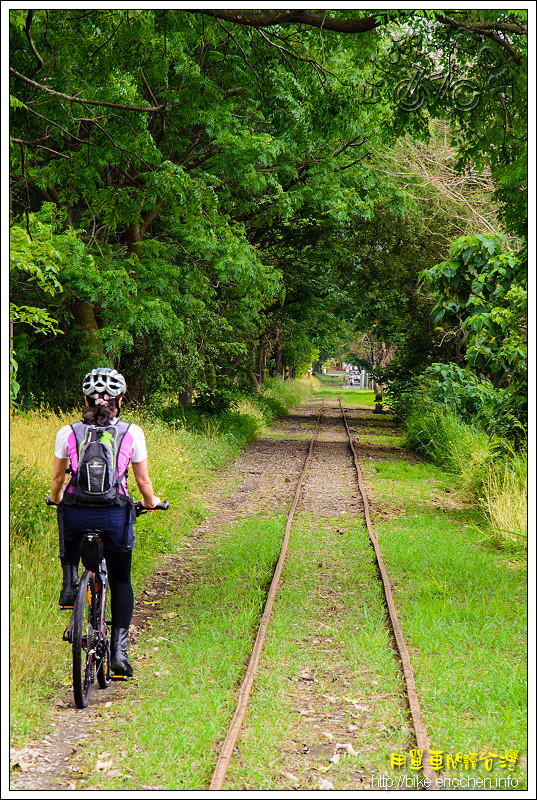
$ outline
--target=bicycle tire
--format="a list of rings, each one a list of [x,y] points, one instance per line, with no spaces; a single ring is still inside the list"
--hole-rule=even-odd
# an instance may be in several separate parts
[[[105,648],[105,652],[102,658],[101,658],[97,667],[97,679],[99,687],[102,689],[108,688],[112,680],[111,663],[110,648],[109,643],[106,639]]]
[[[79,709],[87,708],[94,676],[94,659],[96,638],[98,634],[96,623],[97,600],[96,596],[95,577],[92,572],[86,571],[81,578],[74,611],[72,651],[73,661],[73,688],[75,703]]]

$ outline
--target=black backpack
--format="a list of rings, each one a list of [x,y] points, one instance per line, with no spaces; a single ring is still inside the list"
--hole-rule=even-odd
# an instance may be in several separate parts
[[[64,501],[82,506],[116,506],[125,505],[128,501],[128,497],[119,493],[122,476],[127,477],[128,461],[120,474],[119,457],[123,441],[130,424],[119,420],[115,425],[103,426],[90,425],[80,422],[72,423],[71,427],[75,435],[78,455],[78,465],[76,471],[71,468],[71,478],[64,494]],[[68,490],[74,486],[74,492]]]

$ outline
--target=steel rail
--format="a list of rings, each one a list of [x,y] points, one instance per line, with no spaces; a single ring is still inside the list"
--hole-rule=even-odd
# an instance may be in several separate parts
[[[438,790],[437,773],[430,767],[430,742],[421,712],[413,669],[394,602],[390,584],[382,556],[378,540],[371,523],[367,493],[363,481],[363,475],[340,396],[338,395],[339,402],[352,453],[358,480],[358,484],[364,507],[364,516],[370,540],[374,549],[377,562],[381,577],[392,629],[400,658],[405,681],[408,700],[414,727],[417,748],[423,751],[423,770],[424,776],[429,782],[424,788],[431,790]]]
[[[265,638],[274,602],[279,586],[288,546],[292,524],[299,501],[301,491],[309,466],[318,432],[319,422],[324,407],[323,403],[317,418],[314,432],[311,439],[306,460],[297,485],[289,513],[279,558],[275,569],[261,620],[244,679],[240,688],[235,713],[222,746],[212,778],[209,790],[221,790],[233,751],[247,709],[249,697]]]

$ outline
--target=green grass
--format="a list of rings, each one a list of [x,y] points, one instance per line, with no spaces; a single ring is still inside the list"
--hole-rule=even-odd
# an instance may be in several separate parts
[[[470,495],[480,491],[486,469],[491,460],[493,443],[487,434],[477,425],[463,422],[457,415],[447,411],[434,410],[426,413],[417,412],[407,418],[405,422],[406,434],[404,446],[428,457],[437,465],[449,472],[460,475],[462,483]]]
[[[230,767],[226,788],[237,791],[256,789],[292,789],[285,772],[289,771],[297,777],[302,789],[316,788],[308,769],[294,754],[293,742],[308,742],[314,733],[315,721],[335,715],[341,716],[340,741],[351,741],[358,755],[344,759],[337,767],[337,788],[350,788],[356,784],[356,769],[362,769],[368,774],[386,770],[386,752],[403,747],[409,738],[409,723],[402,696],[402,681],[385,623],[385,613],[370,544],[361,522],[353,519],[321,522],[302,513],[293,529],[288,556],[266,643],[266,650],[255,685],[251,706],[236,756]],[[301,722],[293,690],[300,672],[307,667],[316,678],[310,689],[311,703],[321,714],[308,723]],[[356,718],[352,699],[365,709],[365,726],[350,737],[346,729]],[[330,779],[331,760],[336,741],[328,745],[321,765]],[[335,589],[336,601],[330,599],[330,589]]]
[[[424,412],[417,411],[405,420],[406,435],[402,446],[422,454],[447,471],[458,476],[458,483],[465,496],[480,507],[489,525],[490,530],[489,537],[497,546],[515,549],[527,545],[527,475],[528,471],[527,450],[514,454],[508,442],[490,437],[476,424],[466,423],[454,413],[437,409]]]
[[[482,507],[490,524],[493,541],[500,547],[515,548],[521,545],[527,544],[527,508],[528,494],[527,489],[528,467],[527,450],[513,455],[490,466],[484,483],[483,492]]]
[[[512,562],[488,545],[476,511],[465,506],[456,492],[456,479],[430,464],[380,463],[365,464],[376,505],[394,505],[398,511],[388,520],[372,515],[391,582],[395,587],[394,597],[414,664],[422,709],[433,747],[452,753],[482,752],[485,747],[496,753],[512,748],[527,755],[526,728],[526,571],[523,564]],[[520,768],[513,774],[524,782],[524,770]]]
[[[70,651],[61,636],[68,621],[57,603],[61,582],[55,510],[44,506],[52,475],[54,438],[58,429],[80,417],[76,414],[55,414],[44,411],[12,416],[10,423],[10,700],[12,745],[20,744],[43,733],[49,722],[52,701],[70,681]],[[137,594],[165,554],[177,551],[186,536],[206,515],[204,493],[213,480],[215,471],[238,456],[242,448],[263,430],[263,398],[244,399],[235,410],[213,418],[194,415],[197,423],[189,430],[171,415],[168,422],[123,408],[122,418],[141,425],[145,433],[149,455],[149,470],[156,493],[171,504],[170,511],[141,517],[135,528],[136,539],[132,577],[134,590]],[[271,383],[273,395],[298,403],[319,385],[315,380]],[[129,484],[136,500],[140,498],[132,476]]]
[[[365,390],[352,389],[346,388],[346,385],[336,386],[328,386],[324,385],[321,389],[316,390],[315,396],[319,398],[335,398],[339,395],[344,406],[361,406],[373,409],[375,405],[374,396],[374,392]]]
[[[219,534],[191,582],[163,605],[162,615],[139,641],[135,653],[136,679],[126,687],[125,699],[102,711],[100,742],[85,751],[84,762],[94,789],[127,789],[148,786],[166,790],[207,790],[220,746],[234,712],[237,689],[244,674],[249,653],[283,535],[285,519],[249,519]],[[352,758],[339,764],[339,781],[352,783],[357,765],[371,773],[385,768],[387,750],[403,747],[408,740],[409,728],[400,675],[387,632],[381,590],[376,580],[371,548],[360,522],[353,519],[325,525],[312,517],[302,516],[293,532],[281,586],[251,698],[251,706],[225,786],[231,790],[287,788],[282,773],[292,755],[286,745],[303,732],[293,690],[301,670],[307,667],[315,674],[315,703],[342,714],[344,727],[357,718],[353,700],[366,708],[367,724],[354,744],[359,751],[358,763]],[[109,753],[122,776],[109,781],[93,770],[101,750]],[[325,593],[335,586],[342,601],[335,611]],[[333,746],[328,745],[324,762],[329,770]],[[309,785],[306,767],[298,778]],[[330,644],[318,645],[323,636]],[[349,741],[343,727],[342,741]]]
[[[169,790],[202,790],[208,787],[216,759],[214,746],[224,735],[233,714],[236,689],[244,673],[252,642],[251,638],[263,610],[266,589],[278,557],[286,520],[251,519],[222,533],[190,584],[162,605],[162,615],[139,641],[134,655],[135,679],[126,687],[124,699],[116,701],[110,712],[104,710],[99,743],[93,747],[95,761],[101,749],[113,753],[114,767],[124,773],[124,777],[110,782],[97,774],[91,788],[139,788],[147,785]]]

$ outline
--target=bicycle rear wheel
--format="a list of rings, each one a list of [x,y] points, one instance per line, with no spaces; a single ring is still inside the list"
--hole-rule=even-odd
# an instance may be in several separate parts
[[[94,675],[95,648],[98,636],[98,632],[96,624],[97,612],[97,603],[95,581],[95,575],[87,570],[83,575],[78,590],[74,613],[72,649],[73,661],[73,687],[75,703],[77,707],[81,709],[87,707]]]

